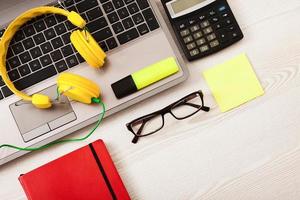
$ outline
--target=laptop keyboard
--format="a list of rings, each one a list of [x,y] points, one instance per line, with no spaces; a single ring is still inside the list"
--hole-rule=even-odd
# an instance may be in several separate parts
[[[15,36],[10,45],[8,50],[7,61],[7,68],[9,77],[14,83],[17,89],[22,90],[64,71],[74,67],[80,63],[84,62],[83,58],[79,55],[70,42],[70,32],[76,29],[64,16],[54,15],[44,15],[31,21],[21,28]],[[87,27],[95,39],[106,52],[119,47],[160,27],[149,4],[148,0],[66,0],[62,3],[70,11],[77,11],[87,22]],[[5,85],[0,77],[0,100],[10,96],[13,94]],[[0,30],[0,38],[3,34],[5,29]],[[60,7],[58,4],[54,6]]]

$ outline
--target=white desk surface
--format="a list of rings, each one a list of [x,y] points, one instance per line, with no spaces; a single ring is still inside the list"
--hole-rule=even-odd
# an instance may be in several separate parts
[[[27,199],[17,179],[20,174],[31,170],[99,138],[105,141],[132,199],[151,200],[161,199],[166,200],[206,199],[231,200],[241,199],[246,200],[293,200],[300,199],[300,61],[300,0],[294,0],[231,0],[229,2],[246,37],[241,42],[219,53],[189,64],[191,75],[188,81],[180,85],[111,117],[107,118],[94,135],[85,142],[62,145],[43,151],[29,154],[0,168],[0,200],[16,200]],[[201,75],[201,71],[227,60],[242,52],[247,53],[265,90],[265,95],[230,112],[222,114],[219,109]],[[161,108],[191,92],[201,89],[204,91],[206,104],[212,108],[210,113],[200,113],[189,119],[182,121],[177,121],[168,116],[163,130],[152,136],[141,140],[135,145],[131,143],[132,135],[125,129],[125,124],[135,118]],[[72,138],[84,135],[91,127],[72,134]]]

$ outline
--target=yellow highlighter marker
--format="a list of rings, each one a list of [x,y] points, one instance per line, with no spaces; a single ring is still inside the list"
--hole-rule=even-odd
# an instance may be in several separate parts
[[[178,72],[179,71],[179,67],[177,63],[175,58],[171,57],[154,64],[140,70],[114,83],[111,86],[117,98],[119,99],[134,93],[152,84],[172,75]]]

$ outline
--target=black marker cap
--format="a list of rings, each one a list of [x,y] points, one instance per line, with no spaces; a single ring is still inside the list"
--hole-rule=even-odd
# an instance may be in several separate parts
[[[115,96],[119,99],[123,98],[124,97],[134,93],[138,91],[138,90],[131,75],[128,76],[112,84],[111,86],[114,92]]]

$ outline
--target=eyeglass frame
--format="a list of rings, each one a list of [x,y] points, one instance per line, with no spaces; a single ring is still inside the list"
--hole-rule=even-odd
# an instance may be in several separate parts
[[[126,126],[129,131],[133,133],[134,137],[132,141],[132,143],[137,143],[139,139],[139,138],[148,136],[153,134],[159,131],[164,127],[165,123],[165,121],[164,116],[169,113],[170,114],[176,119],[179,120],[183,120],[188,118],[194,115],[200,111],[201,110],[208,112],[210,111],[210,107],[204,106],[204,97],[203,93],[201,90],[194,92],[167,106],[162,109],[149,114],[143,116],[131,121],[132,122],[127,123]],[[187,116],[183,117],[177,117],[173,112],[172,114],[172,109],[174,108],[184,100],[191,96],[196,94],[198,94],[201,100],[202,105],[199,109]],[[162,119],[162,124],[160,128],[147,134],[141,135],[141,131],[143,130],[144,126],[147,122],[147,121],[143,122],[136,134],[134,130],[133,131],[132,125],[133,123],[143,119],[147,119],[148,117],[150,120],[154,118],[150,118],[152,116],[157,116],[161,115]]]

